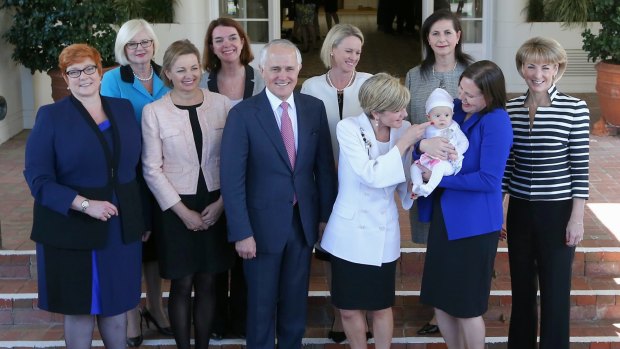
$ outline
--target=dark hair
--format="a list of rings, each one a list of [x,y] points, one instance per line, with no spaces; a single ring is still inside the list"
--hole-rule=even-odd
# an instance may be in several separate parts
[[[479,113],[483,115],[495,109],[500,108],[505,110],[507,100],[505,80],[502,70],[494,62],[487,60],[483,60],[470,64],[462,74],[459,80],[459,84],[463,78],[470,78],[480,90],[486,102],[486,107]]]
[[[455,32],[462,32],[462,27],[459,18],[449,10],[445,9],[441,9],[431,14],[424,22],[422,26],[422,41],[425,53],[425,57],[421,64],[420,69],[421,74],[424,79],[427,79],[431,73],[432,68],[436,61],[434,52],[431,47],[428,38],[431,28],[437,21],[444,20],[448,20],[452,21]],[[457,62],[466,66],[474,62],[473,57],[463,52],[462,45],[462,40],[459,40],[455,47],[455,57]]]
[[[254,58],[250,44],[250,38],[239,23],[233,19],[221,17],[210,22],[204,41],[203,68],[207,71],[212,72],[210,71],[217,72],[221,67],[221,61],[214,53],[212,48],[213,42],[212,35],[215,28],[219,26],[230,27],[235,28],[241,40],[243,40],[243,46],[240,55],[240,61],[242,65],[248,65]]]

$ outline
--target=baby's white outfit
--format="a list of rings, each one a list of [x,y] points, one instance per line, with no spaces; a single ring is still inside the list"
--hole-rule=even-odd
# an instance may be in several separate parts
[[[461,169],[464,156],[463,155],[469,145],[467,138],[456,122],[452,121],[451,125],[447,128],[443,129],[439,129],[432,125],[427,127],[425,131],[425,138],[442,137],[446,138],[455,148],[458,156],[456,160],[443,160],[437,159],[427,154],[422,154],[420,158],[412,165],[410,169],[413,186],[412,193],[426,197],[438,186],[443,176],[457,174]],[[428,182],[424,184],[421,171],[416,164],[419,164],[433,171]]]

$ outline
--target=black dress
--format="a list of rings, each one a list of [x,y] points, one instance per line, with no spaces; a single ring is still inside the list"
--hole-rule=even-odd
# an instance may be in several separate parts
[[[195,231],[188,229],[183,222],[172,210],[168,210],[161,212],[161,230],[155,230],[158,235],[158,252],[161,277],[168,279],[176,279],[196,273],[202,272],[215,273],[225,271],[232,266],[234,258],[234,246],[227,241],[226,219],[224,213],[215,224],[205,231]],[[193,195],[180,195],[182,201],[189,209],[200,212],[210,204],[218,200],[220,196],[220,190],[209,191],[201,168],[198,180],[197,192]],[[201,104],[192,106],[176,106],[181,109],[188,110],[199,163],[202,158],[202,131],[198,120],[197,109]]]

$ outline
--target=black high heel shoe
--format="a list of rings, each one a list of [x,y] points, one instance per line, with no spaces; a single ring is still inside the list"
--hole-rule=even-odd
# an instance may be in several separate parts
[[[150,323],[152,322],[157,329],[160,334],[167,336],[173,336],[173,331],[172,333],[171,327],[163,327],[159,324],[148,310],[149,309],[143,308],[141,312],[141,314],[142,318],[146,321],[146,325],[150,330]]]
[[[143,318],[142,312],[138,310],[139,311],[140,319],[140,324],[139,329],[140,327],[140,333],[138,336],[134,337],[127,337],[126,339],[126,343],[128,347],[135,348],[139,347],[143,342],[142,326]]]

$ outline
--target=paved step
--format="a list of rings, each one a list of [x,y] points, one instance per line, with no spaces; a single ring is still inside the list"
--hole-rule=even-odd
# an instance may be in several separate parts
[[[577,320],[616,320],[620,323],[620,286],[614,277],[585,277],[573,276],[571,299],[571,318]],[[6,280],[0,283],[0,325],[61,323],[62,316],[44,311],[37,308],[38,297],[35,280]],[[432,309],[420,303],[420,279],[415,279],[408,276],[403,277],[399,275],[396,281],[396,299],[394,309],[396,323],[404,323],[428,320],[432,315]],[[307,323],[311,326],[326,326],[331,323],[332,313],[326,277],[312,276],[308,300],[308,314]],[[512,304],[509,279],[505,277],[498,277],[493,280],[488,312],[483,316],[488,320],[493,321],[501,320],[505,321],[509,319]],[[166,282],[163,289],[167,291],[170,285]],[[164,303],[167,299],[168,293],[163,293]]]
[[[591,277],[620,275],[620,247],[577,247],[573,268],[573,275]],[[0,250],[0,280],[13,279],[27,279],[36,278],[36,259],[34,250]],[[426,248],[418,247],[402,247],[401,252],[401,258],[398,264],[399,273],[413,277],[421,277],[423,269]],[[508,256],[504,242],[499,244],[495,265],[496,276],[509,275]],[[313,259],[311,275],[316,276],[321,276],[325,274],[325,267],[322,262]],[[410,243],[404,243],[405,246],[414,245]]]
[[[53,325],[38,325],[0,326],[0,348],[37,348],[64,347],[62,325],[57,324]],[[576,321],[571,324],[571,349],[615,349],[620,348],[620,338],[617,333],[617,325],[612,321]],[[426,349],[432,349],[446,348],[440,335],[428,336],[418,336],[414,333],[424,322],[401,325],[395,325],[392,349]],[[326,327],[312,327],[308,326],[303,342],[306,348],[323,349],[347,348],[347,344],[336,344],[324,337],[328,330]],[[505,348],[507,339],[507,323],[495,321],[486,321],[487,330],[486,337],[487,348],[492,349]],[[153,329],[145,329],[144,334],[145,340],[141,347],[158,348],[171,348],[175,346],[173,338],[162,336]],[[219,341],[211,341],[211,346],[220,348],[233,349],[245,348],[245,341],[240,339],[226,339]],[[93,347],[102,347],[103,344],[96,330]]]

